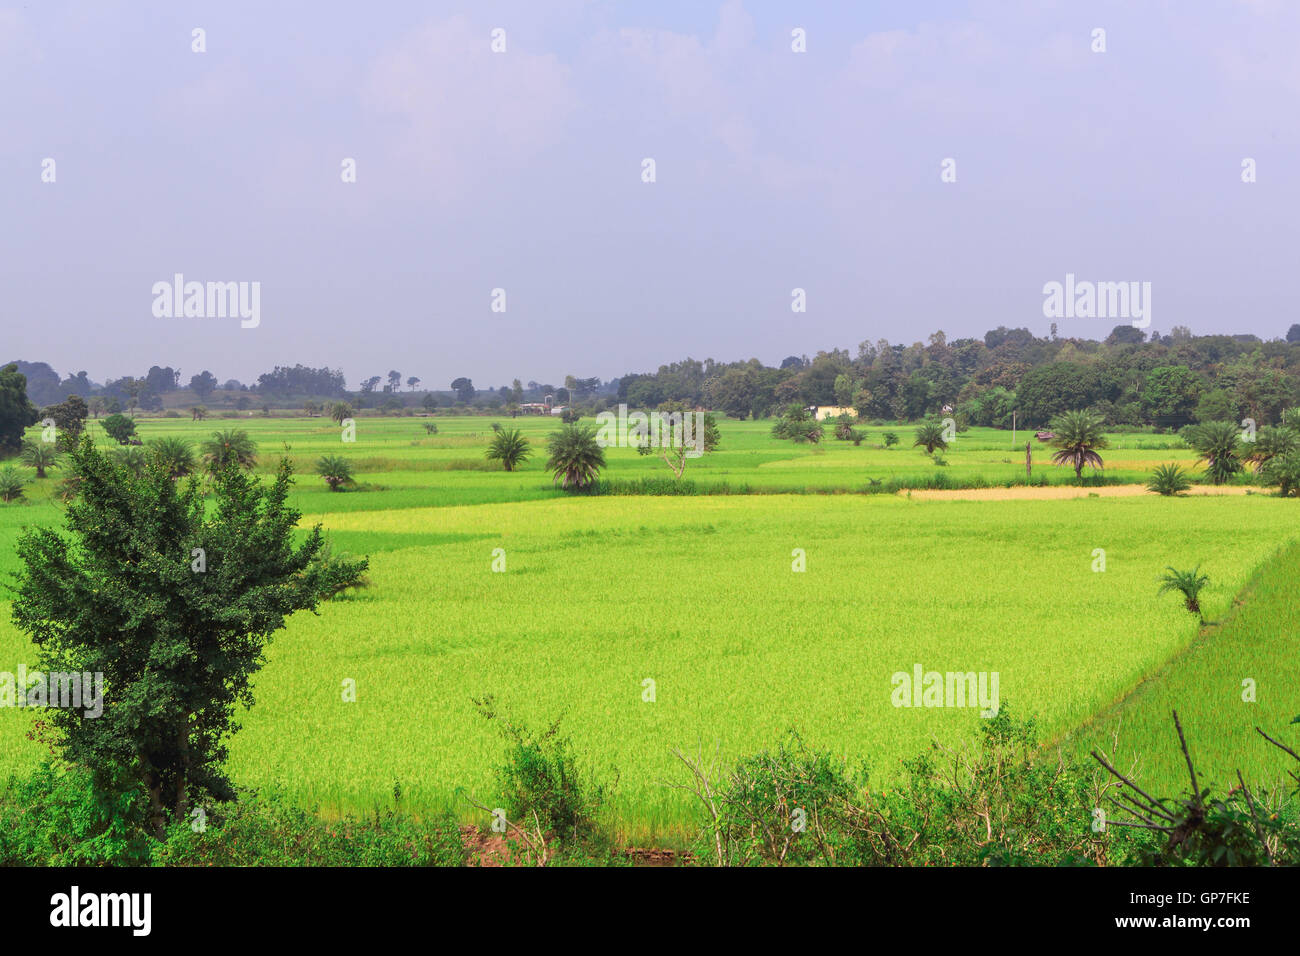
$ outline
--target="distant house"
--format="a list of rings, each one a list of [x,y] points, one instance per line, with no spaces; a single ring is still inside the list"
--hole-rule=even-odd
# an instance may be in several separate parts
[[[568,410],[568,406],[555,406],[550,409],[549,414],[556,416],[563,415]]]
[[[837,406],[814,406],[811,410],[816,421],[822,421],[840,416],[846,414],[853,418],[858,418],[857,410],[851,407]]]
[[[1043,442],[1054,440],[1055,436],[1053,432],[1049,431],[1039,431],[1035,433],[1035,437],[1038,441]]]
[[[543,415],[549,413],[551,406],[546,403],[520,403],[519,408],[520,414],[532,414]]]

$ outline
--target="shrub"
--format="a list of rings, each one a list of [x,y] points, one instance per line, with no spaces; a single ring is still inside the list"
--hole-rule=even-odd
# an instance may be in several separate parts
[[[135,434],[136,426],[133,419],[115,412],[105,417],[100,423],[106,433],[120,444],[126,445]]]
[[[7,503],[21,499],[24,494],[24,489],[28,479],[23,476],[14,465],[8,464],[0,468],[0,500]]]
[[[143,789],[126,784],[97,783],[89,770],[51,757],[26,778],[11,778],[0,797],[0,864],[35,866],[107,866],[140,865],[148,862],[151,841],[144,832],[147,803]]]
[[[531,861],[538,864],[554,859],[556,854],[609,855],[613,838],[597,819],[610,789],[604,784],[596,784],[580,771],[569,738],[560,735],[558,719],[538,735],[497,712],[495,699],[490,695],[474,701],[481,715],[494,723],[508,743],[505,760],[496,773],[497,792],[512,832],[525,841]]]
[[[1191,486],[1191,480],[1187,472],[1176,464],[1163,464],[1154,469],[1150,479],[1146,485],[1149,490],[1163,496],[1176,496],[1185,493]]]
[[[397,807],[363,818],[349,815],[337,820],[321,820],[316,813],[293,806],[281,794],[244,791],[234,801],[216,804],[206,812],[204,826],[196,829],[192,820],[177,820],[168,827],[164,841],[154,846],[152,863],[165,866],[363,866],[372,867],[464,865],[466,855],[459,827],[448,812],[417,820],[399,813]]]

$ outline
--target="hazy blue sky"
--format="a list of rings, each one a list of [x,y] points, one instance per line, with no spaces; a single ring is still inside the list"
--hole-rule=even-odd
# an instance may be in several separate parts
[[[102,380],[164,364],[248,381],[277,363],[340,366],[351,384],[393,368],[440,388],[462,373],[482,387],[518,377],[558,383],[566,373],[607,378],[684,357],[765,360],[883,338],[911,343],[941,328],[952,338],[1004,324],[1046,332],[1042,286],[1073,271],[1080,279],[1152,282],[1152,327],[1281,335],[1298,320],[1300,2],[1270,2],[682,2],[241,3],[0,2],[0,358],[40,360]],[[153,317],[151,286],[180,272],[189,280],[261,282],[261,325],[244,330],[237,319]],[[1104,336],[1113,321],[1060,320],[1061,335]],[[791,313],[792,288],[807,289],[807,314]],[[506,289],[507,312],[490,311],[491,290]],[[356,159],[357,183],[340,181],[344,157]],[[940,182],[944,158],[956,159],[957,183]],[[806,30],[807,53],[791,52],[791,30]],[[656,160],[656,183],[640,181],[644,157]],[[490,32],[506,30],[506,53],[492,53]],[[193,28],[206,30],[206,53],[191,52]],[[1242,183],[1241,163],[1256,160],[1258,182]],[[41,182],[43,159],[55,159],[56,182]],[[1091,52],[1096,27],[1105,29],[1106,53]]]

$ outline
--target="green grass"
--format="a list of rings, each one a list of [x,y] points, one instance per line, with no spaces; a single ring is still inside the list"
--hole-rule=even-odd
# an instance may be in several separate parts
[[[877,780],[886,780],[933,736],[951,740],[974,732],[974,711],[893,708],[890,676],[920,663],[928,670],[998,671],[1001,698],[1022,714],[1038,714],[1045,738],[1061,736],[1121,699],[1193,643],[1196,623],[1175,598],[1155,594],[1164,565],[1204,565],[1212,580],[1202,599],[1208,619],[1223,616],[1254,570],[1294,533],[1294,503],[1266,496],[1191,499],[1131,498],[1046,501],[926,502],[889,495],[784,495],[669,497],[570,497],[553,489],[542,465],[553,420],[517,419],[534,444],[534,458],[513,474],[483,461],[491,424],[483,418],[438,418],[439,434],[429,436],[415,418],[361,418],[352,445],[329,420],[240,419],[259,444],[266,472],[287,443],[299,470],[295,503],[309,522],[322,521],[336,548],[370,555],[373,587],[327,605],[320,616],[298,615],[276,636],[232,752],[233,777],[244,786],[282,785],[294,798],[338,812],[388,806],[397,781],[407,808],[469,810],[457,788],[494,807],[490,784],[502,744],[470,700],[490,692],[516,718],[539,725],[559,716],[592,771],[619,781],[612,809],[627,836],[676,840],[693,808],[663,781],[681,779],[669,749],[721,746],[725,758],[769,746],[793,726],[812,744],[868,759]],[[862,488],[867,477],[904,480],[941,471],[964,481],[998,484],[1024,477],[1024,436],[978,429],[962,434],[939,469],[910,444],[911,428],[871,428],[862,447],[829,438],[817,448],[774,441],[768,423],[722,421],[722,450],[688,466],[687,479],[768,490],[842,491]],[[15,570],[13,540],[23,526],[58,523],[60,507],[48,498],[57,477],[29,486],[29,501],[0,507],[0,573]],[[1158,463],[1192,461],[1188,449],[1138,447],[1170,438],[1113,435],[1106,473],[1139,481]],[[24,738],[31,714],[0,710],[0,773],[33,765],[40,750]],[[609,478],[628,481],[669,476],[664,464],[628,449],[609,449]],[[352,458],[363,490],[334,495],[311,470],[326,453]],[[141,420],[143,439],[174,435],[199,440],[230,421]],[[0,620],[0,671],[34,656],[5,613]],[[1074,475],[1047,463],[1049,451],[1035,442],[1035,470],[1063,483]],[[1133,735],[1167,749],[1168,733],[1152,724]],[[1261,688],[1279,673],[1275,660],[1260,659]],[[905,442],[891,450],[871,448],[890,429]],[[506,549],[507,572],[491,572],[494,548]],[[807,554],[807,572],[790,570],[795,547]],[[1106,549],[1106,572],[1091,571],[1095,548]],[[346,679],[357,682],[357,703],[341,700]],[[655,680],[656,701],[642,702],[645,679]]]
[[[1300,577],[1300,544],[1292,544],[1263,566],[1221,622],[1213,623],[1170,664],[1141,683],[1132,694],[1069,737],[1068,749],[1082,757],[1095,748],[1116,755],[1116,766],[1126,771],[1137,760],[1136,775],[1157,792],[1175,794],[1191,785],[1171,715],[1177,709],[1202,786],[1212,783],[1225,790],[1237,785],[1236,772],[1264,787],[1294,786],[1286,771],[1300,772],[1296,762],[1256,734],[1256,727],[1295,750],[1300,750],[1300,724],[1291,723],[1300,713],[1300,657],[1297,653],[1297,636],[1300,632],[1300,606],[1294,590]],[[1246,700],[1247,681],[1254,681],[1254,702]]]

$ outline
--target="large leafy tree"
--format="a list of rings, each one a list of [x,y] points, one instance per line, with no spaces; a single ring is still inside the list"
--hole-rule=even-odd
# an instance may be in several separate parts
[[[215,502],[206,508],[198,479],[177,483],[156,458],[137,476],[120,467],[85,437],[71,454],[80,482],[80,496],[67,507],[63,534],[47,528],[27,532],[19,540],[14,622],[35,641],[43,671],[103,674],[103,710],[97,719],[74,707],[50,710],[66,757],[89,767],[104,784],[135,780],[148,794],[152,828],[159,833],[169,814],[182,817],[196,801],[233,795],[222,769],[236,706],[253,704],[251,678],[261,668],[266,643],[294,611],[315,610],[321,600],[364,572],[367,561],[319,560],[324,541],[318,524],[295,546],[295,530],[300,514],[287,505],[292,467],[282,460],[275,480],[266,486],[232,465],[218,470],[213,483]]]
[[[1191,421],[1204,388],[1202,380],[1187,367],[1179,365],[1153,368],[1147,373],[1141,401],[1145,412],[1157,425],[1179,427]]]
[[[25,429],[39,420],[39,411],[27,396],[27,378],[19,372],[14,362],[0,368],[0,454],[11,454],[20,450]]]
[[[471,380],[465,377],[459,377],[451,382],[451,388],[456,394],[459,401],[466,403],[470,402],[475,398],[476,391]]]
[[[1060,465],[1068,464],[1074,467],[1077,480],[1082,481],[1082,468],[1086,465],[1096,469],[1104,468],[1103,458],[1097,453],[1109,445],[1103,433],[1101,418],[1085,411],[1067,411],[1053,420],[1050,427],[1055,437],[1051,444],[1057,449],[1052,456],[1053,463]]]
[[[1113,400],[1118,394],[1113,381],[1099,368],[1065,362],[1057,362],[1033,368],[1025,374],[1016,390],[1022,424],[1037,426],[1047,422],[1052,418],[1073,409],[1086,408],[1104,400]]]
[[[125,445],[135,436],[136,425],[134,420],[119,413],[115,413],[105,417],[100,424],[107,434],[119,443]]]
[[[78,436],[84,428],[85,422],[89,414],[89,406],[79,395],[73,394],[62,402],[47,407],[41,411],[42,418],[49,418],[53,421],[57,430],[74,439]]]
[[[209,370],[205,370],[191,377],[189,384],[190,388],[200,403],[205,403],[218,386],[218,380]]]
[[[597,441],[597,431],[591,426],[584,426],[575,423],[565,425],[548,438],[548,458],[546,469],[554,473],[554,482],[566,489],[586,490],[595,483],[600,469],[605,466],[604,452]]]

